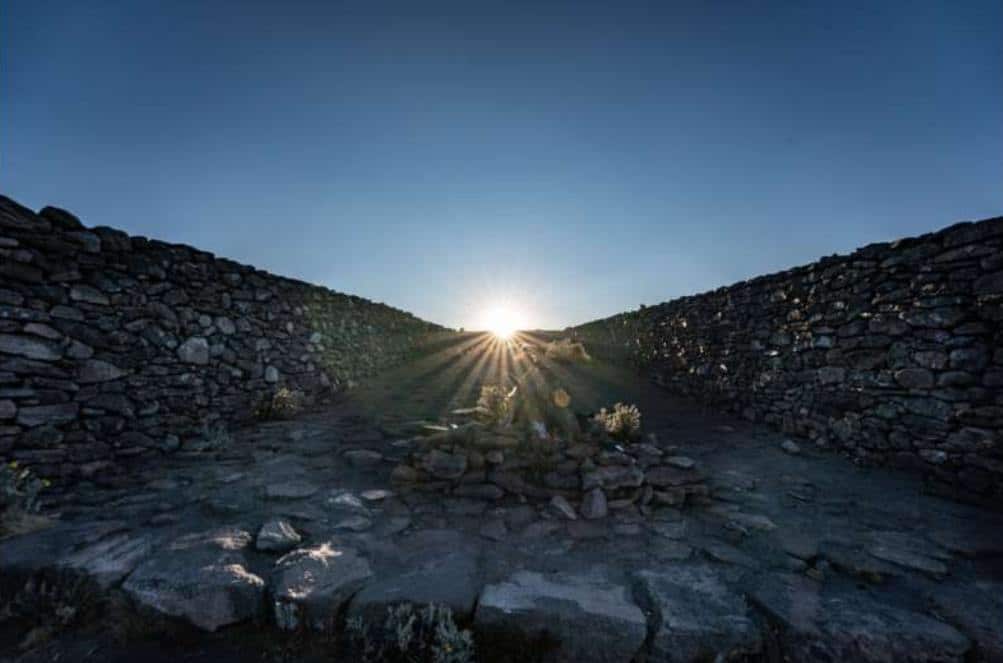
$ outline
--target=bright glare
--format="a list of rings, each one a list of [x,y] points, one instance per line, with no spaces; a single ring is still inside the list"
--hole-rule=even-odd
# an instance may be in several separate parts
[[[498,338],[506,340],[511,338],[515,332],[522,328],[525,324],[521,315],[517,312],[511,309],[503,307],[497,307],[487,312],[484,317],[484,327]]]

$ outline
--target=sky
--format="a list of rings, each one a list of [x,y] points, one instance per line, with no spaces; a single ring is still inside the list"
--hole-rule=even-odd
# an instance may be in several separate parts
[[[136,234],[194,246],[269,270],[389,304],[451,327],[479,328],[492,308],[513,308],[528,328],[559,328],[805,263],[870,243],[928,232],[958,221],[1003,215],[1003,4],[997,0],[846,2],[434,2],[100,1],[5,0],[0,7],[0,192],[36,209],[49,203],[75,212],[87,225],[109,225]]]

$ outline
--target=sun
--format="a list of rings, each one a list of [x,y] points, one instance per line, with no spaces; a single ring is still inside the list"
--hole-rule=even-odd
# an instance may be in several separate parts
[[[483,321],[484,328],[498,338],[504,340],[511,339],[514,334],[524,327],[525,322],[523,316],[517,311],[511,308],[502,306],[498,306],[486,311],[483,317]]]

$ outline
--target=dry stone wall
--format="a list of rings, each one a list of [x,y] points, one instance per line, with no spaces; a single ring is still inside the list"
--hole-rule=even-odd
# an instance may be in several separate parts
[[[129,235],[107,227],[85,228],[75,216],[53,207],[34,212],[0,195],[0,458],[32,465],[41,476],[68,479],[114,475],[125,459],[173,452],[217,420],[230,423],[250,417],[256,404],[282,386],[302,390],[309,396],[336,391],[382,367],[407,357],[436,326],[390,307],[271,274],[188,247]]]
[[[572,330],[595,353],[630,357],[667,388],[735,410],[751,420],[767,421],[791,433],[811,437],[819,446],[843,449],[861,462],[898,465],[920,470],[933,480],[932,485],[960,497],[1002,505],[1003,475],[1003,217],[972,223],[962,223],[927,235],[864,247],[849,255],[828,257],[812,264],[585,324]]]

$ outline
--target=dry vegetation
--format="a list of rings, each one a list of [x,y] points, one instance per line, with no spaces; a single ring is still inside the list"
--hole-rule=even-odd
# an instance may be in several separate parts
[[[582,343],[567,338],[563,338],[546,344],[544,353],[546,358],[556,361],[569,363],[583,361],[589,361],[591,358]]]

